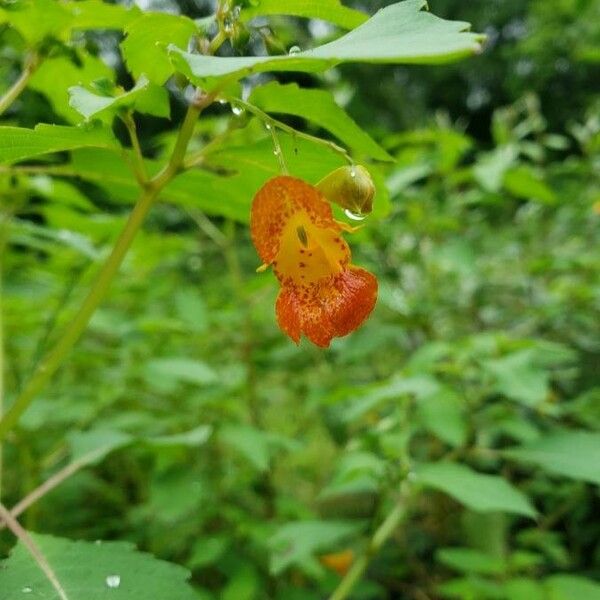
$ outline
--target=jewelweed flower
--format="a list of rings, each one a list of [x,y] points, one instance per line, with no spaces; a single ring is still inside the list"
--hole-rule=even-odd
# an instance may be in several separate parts
[[[374,308],[377,295],[377,279],[369,272],[351,264],[350,248],[342,236],[342,231],[353,229],[334,220],[331,206],[317,188],[299,179],[288,176],[277,176],[268,181],[254,196],[251,214],[251,233],[253,242],[264,265],[258,269],[263,270],[272,265],[281,287],[276,303],[276,313],[279,326],[297,344],[303,334],[319,347],[328,347],[333,338],[347,335],[362,324]]]

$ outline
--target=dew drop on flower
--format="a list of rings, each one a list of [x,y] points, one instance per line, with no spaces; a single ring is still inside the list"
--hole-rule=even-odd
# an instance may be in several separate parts
[[[300,53],[301,51],[300,47],[296,45],[295,45],[291,47],[288,52],[289,55],[296,55]]]
[[[367,215],[363,215],[359,214],[353,212],[348,209],[344,209],[344,213],[349,219],[357,221],[361,221],[365,219]]]
[[[107,587],[114,589],[119,587],[121,582],[121,577],[118,575],[110,575],[106,577],[106,583]]]

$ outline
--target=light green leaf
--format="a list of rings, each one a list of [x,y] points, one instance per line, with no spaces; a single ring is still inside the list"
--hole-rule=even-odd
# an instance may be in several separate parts
[[[68,104],[87,119],[107,114],[114,115],[118,110],[126,108],[134,108],[138,111],[162,117],[169,117],[169,105],[168,94],[164,88],[151,83],[145,75],[141,75],[134,87],[130,90],[115,96],[103,96],[93,92],[81,86],[74,86],[69,89],[70,100]]]
[[[212,433],[212,427],[208,425],[201,425],[189,431],[167,435],[151,437],[146,438],[146,442],[152,446],[161,447],[175,447],[179,446],[190,447],[194,447],[202,445],[209,439]]]
[[[561,574],[551,576],[545,579],[545,585],[548,593],[545,600],[600,600],[600,584],[590,579],[577,575]]]
[[[215,371],[205,363],[200,361],[181,357],[164,358],[151,360],[146,364],[145,373],[147,379],[151,382],[159,380],[167,380],[195,385],[203,386],[212,384],[218,381],[218,377]]]
[[[475,179],[481,186],[485,190],[491,192],[498,192],[501,188],[505,174],[514,163],[517,157],[517,151],[515,147],[511,145],[505,145],[498,147],[492,151],[480,155],[473,169],[473,174]]]
[[[536,359],[536,349],[528,348],[507,355],[501,358],[483,361],[483,366],[495,378],[495,389],[506,396],[528,406],[536,406],[545,400],[548,390],[549,372],[538,365]]]
[[[443,388],[438,391],[419,399],[418,406],[418,415],[425,428],[445,442],[453,446],[460,446],[465,443],[467,434],[467,422],[465,417],[463,404],[457,394],[447,388]]]
[[[542,584],[538,581],[522,577],[507,580],[504,585],[505,597],[511,600],[547,600]]]
[[[546,204],[554,204],[558,201],[555,193],[533,169],[524,165],[522,165],[508,170],[504,175],[503,183],[506,190],[518,197],[527,200],[536,200]]]
[[[271,441],[267,433],[252,427],[241,425],[227,425],[220,430],[219,436],[222,441],[239,452],[259,471],[266,471],[269,466],[271,451]]]
[[[335,548],[343,541],[357,534],[362,527],[360,524],[337,521],[322,521],[317,520],[290,523],[283,526],[274,534],[269,543],[272,551],[271,564],[271,570],[276,576],[288,567],[295,564],[300,564],[310,558],[313,554]]]
[[[150,555],[136,551],[133,545],[125,542],[101,542],[73,541],[45,535],[31,534],[34,540],[48,561],[69,598],[91,600],[105,600],[114,596],[122,600],[139,600],[143,598],[193,600],[197,597],[192,587],[187,583],[190,573],[180,566],[156,559]],[[0,600],[13,600],[29,596],[49,600],[59,600],[56,591],[22,544],[18,543],[8,559],[1,564],[0,573]]]
[[[281,15],[286,15],[319,19],[333,23],[345,29],[352,29],[360,25],[367,20],[368,16],[362,12],[345,7],[339,0],[259,0],[256,6],[250,6],[242,11],[241,18],[245,22],[258,16]]]
[[[249,98],[249,102],[256,105],[267,113],[280,113],[297,116],[307,120],[328,131],[341,140],[344,144],[358,153],[380,160],[393,161],[392,157],[374,140],[354,122],[351,118],[335,101],[332,94],[326,90],[301,88],[295,83],[283,85],[274,81],[265,85],[256,87]]]
[[[495,511],[512,513],[531,517],[535,517],[537,513],[527,497],[500,476],[481,474],[464,465],[447,462],[421,464],[416,471],[417,481],[424,485],[447,493],[472,510],[483,512]]]
[[[564,431],[545,436],[534,442],[512,449],[505,450],[504,455],[515,460],[535,464],[549,473],[594,483],[600,485],[600,433],[595,433],[580,431]]]
[[[169,44],[175,48],[186,48],[190,38],[198,31],[195,24],[190,18],[163,13],[146,13],[128,25],[125,29],[127,36],[120,46],[129,71],[137,78],[143,73],[155,84],[162,85],[174,71],[164,50],[158,46]]]
[[[58,37],[67,32],[73,20],[73,16],[66,6],[53,0],[29,0],[31,1],[18,3],[8,11],[4,11],[5,18],[23,37],[30,46],[34,46],[40,43],[44,38],[53,36]]]
[[[119,149],[118,143],[111,130],[99,124],[85,127],[74,127],[40,124],[33,129],[13,127],[0,127],[0,164],[6,164],[33,157],[54,152],[69,150],[84,147],[97,147],[115,149]]]
[[[130,435],[117,430],[97,428],[80,432],[73,432],[68,434],[67,438],[71,451],[72,460],[78,460],[93,455],[93,460],[88,462],[95,464],[100,462],[103,458],[116,449],[123,447],[131,443],[133,439]]]
[[[110,4],[101,0],[81,0],[71,4],[71,11],[74,17],[71,25],[75,29],[123,29],[131,22],[139,17],[142,13],[138,7],[134,6],[127,8],[118,4]]]
[[[204,87],[214,87],[218,78],[226,77],[230,80],[236,80],[254,73],[269,71],[290,71],[319,72],[343,62],[434,64],[451,61],[480,51],[482,35],[465,32],[469,25],[462,22],[446,21],[421,10],[425,4],[424,0],[406,0],[381,10],[365,23],[337,40],[314,49],[286,56],[230,57],[206,56],[188,53],[171,44],[168,49],[172,62],[178,70],[185,74],[195,83]]]
[[[502,575],[506,570],[506,566],[504,562],[501,558],[489,555],[479,550],[468,548],[454,547],[456,548],[442,548],[437,551],[436,557],[439,562],[450,568],[463,573],[476,573],[484,575]]]
[[[50,101],[56,113],[70,122],[77,122],[81,121],[81,116],[69,106],[69,98],[68,89],[73,86],[78,85],[88,86],[94,80],[103,79],[114,81],[114,71],[97,58],[86,52],[77,52],[78,64],[64,56],[49,58],[43,61],[30,79],[29,86],[33,89],[45,95]]]

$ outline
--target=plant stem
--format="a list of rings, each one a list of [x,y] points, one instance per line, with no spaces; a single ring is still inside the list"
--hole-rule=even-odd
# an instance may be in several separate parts
[[[399,497],[394,507],[373,535],[365,551],[353,564],[331,596],[330,595],[329,600],[346,600],[354,587],[363,576],[371,560],[379,551],[384,544],[396,529],[401,521],[407,513],[407,506],[408,494],[407,483],[405,482],[402,487]]]
[[[267,124],[274,126],[291,135],[326,147],[342,156],[348,163],[353,164],[353,160],[345,149],[331,141],[322,139],[318,137],[299,131],[288,125],[280,121],[275,119],[257,107],[241,99],[227,97],[228,101],[243,108],[263,121]]]
[[[134,174],[140,186],[144,187],[147,181],[147,175],[143,155],[140,144],[136,126],[132,113],[129,110],[122,118],[123,121],[128,131],[132,145],[134,156]]]
[[[18,97],[26,87],[31,77],[39,65],[39,59],[36,54],[32,54],[26,61],[23,70],[20,76],[0,99],[0,115],[5,112]]]

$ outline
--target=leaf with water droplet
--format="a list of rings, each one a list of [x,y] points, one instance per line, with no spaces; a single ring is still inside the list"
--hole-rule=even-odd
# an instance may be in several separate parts
[[[288,52],[289,55],[296,55],[300,53],[301,51],[300,47],[296,45],[295,45],[291,47]]]
[[[107,587],[112,588],[117,588],[120,586],[121,582],[121,577],[118,575],[110,575],[106,577],[106,583]]]

